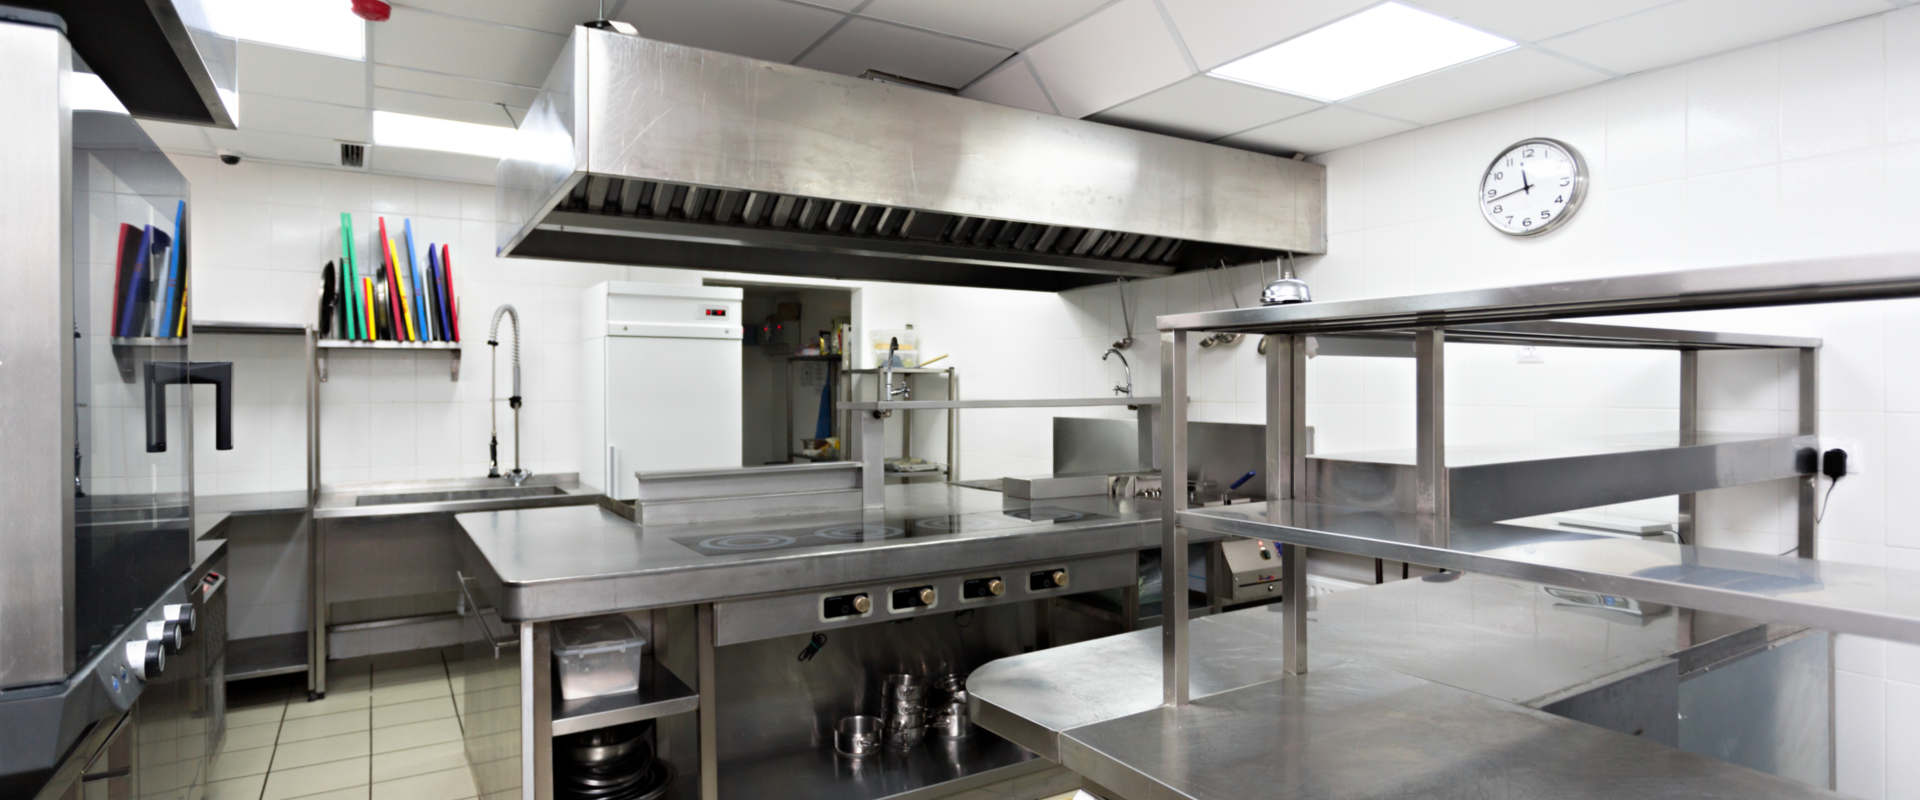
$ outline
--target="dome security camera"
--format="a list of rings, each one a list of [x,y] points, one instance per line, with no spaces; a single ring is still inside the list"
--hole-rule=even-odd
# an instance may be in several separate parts
[[[219,153],[219,158],[222,163],[228,165],[236,165],[240,163],[242,159],[241,155],[225,152]]]

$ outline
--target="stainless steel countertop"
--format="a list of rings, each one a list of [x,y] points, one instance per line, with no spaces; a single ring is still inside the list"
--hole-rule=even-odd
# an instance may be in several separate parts
[[[535,475],[519,488],[556,490],[552,495],[465,499],[423,499],[413,502],[368,502],[397,495],[425,495],[482,490],[511,490],[516,488],[505,479],[485,477],[324,485],[314,507],[314,519],[385,516],[420,513],[454,513],[495,509],[590,505],[596,502],[600,495],[585,490],[579,482],[577,473],[558,473],[549,475]]]
[[[1103,496],[1024,501],[989,492],[941,484],[887,486],[885,511],[789,516],[724,522],[643,527],[598,506],[508,510],[458,514],[456,518],[494,575],[479,576],[506,621],[530,621],[783,593],[867,581],[1142,549],[1159,544],[1159,503],[1149,500],[1116,501]],[[984,530],[840,543],[805,548],[707,555],[677,540],[748,534],[806,534],[820,529],[942,516],[1034,508],[1051,507],[1107,515],[1112,518],[1050,523],[1009,523]]]
[[[305,511],[307,504],[306,491],[291,491],[231,494],[223,495],[195,495],[194,502],[195,529],[193,534],[197,540],[229,517],[239,515]]]
[[[1183,708],[1161,707],[1072,730],[1063,737],[1060,761],[1071,770],[1129,799],[1258,800],[1266,798],[1501,800],[1508,798],[1677,799],[1838,798],[1837,794],[1652,742],[1357,661],[1199,698]]]
[[[1645,669],[1679,651],[1678,610],[1645,619],[1617,612],[1570,608],[1531,583],[1470,574],[1445,582],[1410,580],[1317,596],[1309,600],[1309,669],[1318,670],[1349,662],[1360,662],[1532,708],[1546,705],[1571,688]],[[1147,711],[1162,704],[1160,631],[1156,628],[996,660],[975,670],[967,681],[979,723],[1056,761],[1060,735],[1072,729]],[[1281,605],[1269,605],[1191,620],[1191,695],[1199,697],[1281,678]],[[1727,633],[1760,625],[1735,623]]]

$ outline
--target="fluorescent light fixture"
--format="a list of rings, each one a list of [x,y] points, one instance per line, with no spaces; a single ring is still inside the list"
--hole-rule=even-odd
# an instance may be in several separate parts
[[[204,0],[208,23],[217,34],[267,44],[359,60],[365,57],[365,22],[352,13],[351,6],[346,0]]]
[[[509,128],[410,115],[384,111],[374,111],[372,115],[373,143],[377,145],[461,153],[501,159],[512,152],[520,142],[517,130]]]
[[[70,86],[70,105],[73,111],[97,111],[127,114],[127,110],[99,76],[93,73],[73,72]]]
[[[1399,3],[1388,2],[1211,70],[1211,75],[1332,102],[1514,47],[1516,43]]]

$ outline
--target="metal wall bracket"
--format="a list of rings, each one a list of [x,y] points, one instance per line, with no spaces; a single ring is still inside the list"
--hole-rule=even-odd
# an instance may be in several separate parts
[[[431,342],[427,343],[372,342],[341,340],[323,340],[318,343],[315,357],[318,380],[323,383],[329,381],[329,349],[395,349],[418,350],[445,350],[449,356],[449,369],[450,381],[457,382],[459,378],[461,355],[460,343]]]

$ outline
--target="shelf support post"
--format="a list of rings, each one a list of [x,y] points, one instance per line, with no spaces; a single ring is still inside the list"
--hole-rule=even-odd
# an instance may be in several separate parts
[[[1697,445],[1699,429],[1699,374],[1700,350],[1681,350],[1680,355],[1679,438],[1678,445],[1684,447]],[[1697,543],[1698,515],[1698,494],[1690,492],[1678,495],[1678,536],[1681,544],[1692,545]]]
[[[700,765],[699,790],[701,800],[718,800],[717,720],[718,716],[717,684],[715,659],[715,622],[714,607],[710,602],[696,606],[696,650],[698,691],[700,695],[698,714],[699,761]]]
[[[1423,544],[1436,547],[1446,547],[1448,543],[1448,522],[1450,515],[1448,478],[1445,455],[1444,330],[1438,327],[1419,328],[1414,332],[1416,382],[1416,509],[1428,526],[1422,531]]]
[[[1798,435],[1817,436],[1819,431],[1818,416],[1818,360],[1819,352],[1817,348],[1800,348],[1798,370],[1799,387],[1798,408]],[[1818,469],[1812,474],[1800,478],[1798,497],[1797,553],[1800,558],[1811,559],[1816,557],[1818,522],[1816,512]]]
[[[1177,514],[1186,507],[1187,493],[1187,330],[1176,330],[1161,333],[1162,457],[1161,535],[1162,588],[1163,703],[1171,707],[1187,706],[1190,696],[1188,673],[1188,559],[1186,530],[1177,524]]]
[[[1297,335],[1270,335],[1266,343],[1266,431],[1265,456],[1267,475],[1268,521],[1279,524],[1285,521],[1287,502],[1305,499],[1305,337]],[[1294,544],[1277,544],[1278,555],[1281,560],[1282,650],[1283,669],[1290,674],[1307,673],[1307,593],[1306,579],[1307,549]]]

